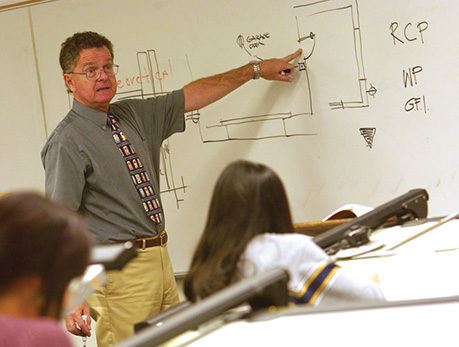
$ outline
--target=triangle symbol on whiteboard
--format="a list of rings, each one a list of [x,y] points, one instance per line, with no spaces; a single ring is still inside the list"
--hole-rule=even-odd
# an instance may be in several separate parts
[[[367,144],[367,147],[372,148],[374,136],[376,132],[376,128],[373,128],[368,127],[364,128],[361,128],[359,129],[361,134],[364,138]]]

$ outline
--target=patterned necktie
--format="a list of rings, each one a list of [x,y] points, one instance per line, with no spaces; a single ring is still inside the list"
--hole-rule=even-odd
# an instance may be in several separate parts
[[[130,143],[120,127],[116,116],[110,113],[107,115],[108,119],[108,124],[111,128],[112,132],[112,136],[123,157],[134,185],[141,199],[145,211],[149,219],[150,219],[155,223],[160,223],[162,218],[161,216],[162,210],[158,198],[154,190],[144,166],[134,148]]]

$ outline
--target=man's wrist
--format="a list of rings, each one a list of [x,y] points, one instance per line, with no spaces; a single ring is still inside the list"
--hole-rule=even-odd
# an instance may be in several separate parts
[[[252,64],[253,72],[253,79],[255,80],[260,78],[261,76],[261,70],[260,61],[255,60],[250,62],[251,66]]]

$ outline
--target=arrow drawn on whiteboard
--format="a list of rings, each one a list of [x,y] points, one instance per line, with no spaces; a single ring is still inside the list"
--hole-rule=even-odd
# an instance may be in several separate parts
[[[301,37],[298,39],[298,43],[300,43],[305,40],[308,39],[314,39],[315,35],[313,32],[310,32],[310,34],[306,36]]]
[[[377,90],[370,82],[370,88],[366,91],[370,96],[374,97],[377,92]]]
[[[310,34],[306,36],[301,37],[297,40],[299,44],[300,43],[308,39],[312,39],[313,43],[312,47],[309,54],[303,59],[305,60],[309,59],[312,55],[313,54],[316,43],[316,38],[315,40],[316,35],[312,32],[310,32]],[[298,20],[297,18],[296,16],[296,20]],[[298,35],[300,35],[299,33],[298,31]],[[298,28],[298,23],[297,26]]]

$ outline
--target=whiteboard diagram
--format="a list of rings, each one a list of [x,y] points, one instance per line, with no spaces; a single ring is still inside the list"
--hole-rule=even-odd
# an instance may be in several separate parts
[[[303,50],[303,54],[296,64],[298,81],[295,86],[280,96],[276,95],[267,112],[250,112],[251,109],[259,111],[263,105],[230,107],[241,112],[231,114],[217,113],[201,116],[202,110],[197,110],[186,114],[184,119],[198,127],[200,138],[203,143],[249,140],[261,140],[273,138],[286,138],[300,136],[318,136],[315,126],[315,105],[320,108],[324,102],[332,110],[369,107],[369,96],[374,97],[377,92],[376,88],[367,80],[364,67],[359,13],[357,0],[323,0],[294,6],[295,17],[291,19],[296,28],[297,37],[293,38]],[[116,96],[117,100],[132,98],[144,98],[164,95],[170,92],[163,83],[172,72],[172,63],[168,60],[168,67],[160,67],[157,50],[149,49],[144,51],[137,52],[136,57],[138,69],[138,75],[125,80],[128,90],[119,90]],[[174,177],[170,143],[166,140],[161,150],[161,166],[160,175],[164,189],[162,193],[172,193],[178,208],[186,189],[183,176]],[[257,47],[266,45],[271,36],[269,31],[261,34],[251,35],[236,34],[235,42],[244,54],[261,61],[264,57],[257,53]],[[372,149],[376,128],[367,127],[358,129],[368,148]],[[184,71],[193,79],[189,61],[186,55],[182,76]],[[328,71],[328,74],[315,75],[313,71]],[[261,84],[252,88],[264,88]]]
[[[357,0],[323,0],[307,4],[303,4],[294,6],[298,37],[298,42],[305,52],[310,50],[312,63],[331,72],[325,76],[320,76],[319,83],[333,87],[333,94],[335,92],[338,85],[343,96],[330,94],[328,104],[331,109],[360,108],[369,107],[369,96],[374,97],[377,91],[373,84],[368,85],[363,59],[360,20]],[[350,41],[354,44],[349,45]]]
[[[255,140],[282,137],[318,135],[314,128],[314,104],[321,105],[324,100],[331,110],[369,107],[369,97],[375,97],[377,90],[366,78],[362,50],[362,43],[358,5],[357,0],[323,0],[294,6],[297,42],[303,50],[303,55],[297,64],[299,83],[294,87],[302,91],[287,99],[289,105],[301,105],[300,109],[291,110],[291,106],[280,106],[278,112],[271,112],[252,114],[214,115],[212,121],[200,121],[199,113],[191,117],[199,127],[203,143],[242,140]],[[271,36],[269,32],[255,35],[238,34],[235,41],[242,51],[252,58],[262,61],[263,57],[257,51],[258,47],[267,45]],[[325,75],[315,76],[313,71],[330,71]]]

